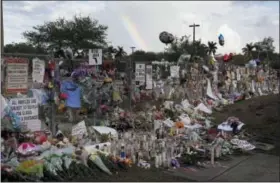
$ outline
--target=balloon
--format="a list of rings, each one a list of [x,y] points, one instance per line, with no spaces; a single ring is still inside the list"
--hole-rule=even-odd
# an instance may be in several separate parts
[[[226,53],[223,57],[224,62],[228,62],[229,60],[229,55],[227,54]]]
[[[161,32],[159,36],[160,41],[165,44],[169,44],[173,42],[174,40],[174,36],[171,34],[165,31],[163,32]]]
[[[225,41],[224,38],[224,37],[221,33],[218,38],[219,42],[220,45],[223,46]]]

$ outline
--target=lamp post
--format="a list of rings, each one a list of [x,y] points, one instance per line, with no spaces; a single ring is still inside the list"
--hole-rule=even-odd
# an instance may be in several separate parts
[[[132,56],[134,52],[135,47],[131,46],[133,47],[130,47],[132,52],[131,55],[129,62],[128,71],[128,77],[129,93],[129,110],[131,113],[132,106],[131,108],[132,98],[132,91],[133,93],[132,86],[132,72],[133,68],[131,67],[133,67],[133,63]]]

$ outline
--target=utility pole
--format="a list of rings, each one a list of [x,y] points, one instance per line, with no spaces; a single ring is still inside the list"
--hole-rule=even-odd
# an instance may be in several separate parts
[[[4,30],[3,15],[3,1],[1,1],[1,52],[3,55],[4,51]],[[4,83],[5,73],[5,66],[3,61],[2,63],[2,54],[0,60],[1,58],[1,86],[3,86],[5,82]],[[3,80],[3,84],[2,82]]]
[[[129,110],[131,113],[132,107],[132,91],[133,93],[132,86],[132,73],[133,69],[132,66],[133,68],[133,63],[132,56],[134,52],[135,47],[130,47],[132,52],[131,55],[128,66],[128,77],[129,93]]]
[[[195,31],[196,27],[200,27],[200,25],[198,24],[192,23],[194,24],[188,26],[193,28],[193,51],[192,58],[195,54]]]
[[[1,1],[1,52],[3,55],[4,51],[4,30],[3,15],[3,1]]]

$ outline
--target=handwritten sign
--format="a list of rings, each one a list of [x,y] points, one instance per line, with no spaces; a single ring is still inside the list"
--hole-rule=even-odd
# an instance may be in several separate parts
[[[136,67],[135,72],[135,79],[136,83],[138,81],[140,85],[143,85],[145,82],[145,64],[136,63],[135,66]]]
[[[89,55],[89,65],[102,65],[102,49],[90,49],[89,52],[88,57]]]
[[[82,121],[72,127],[72,136],[75,136],[79,138],[83,138],[83,135],[87,136],[88,135],[87,130],[85,123],[85,121]]]
[[[38,102],[36,98],[14,98],[9,101],[9,102],[11,110],[17,114],[20,117],[22,125],[22,128],[26,128],[30,129],[33,125],[39,126],[37,125],[42,123],[40,123],[40,120],[38,120]],[[36,128],[37,130],[37,127]]]
[[[45,63],[44,61],[37,58],[36,58],[32,60],[33,65],[32,72],[32,76],[33,82],[42,83],[43,83],[44,79],[45,69]]]
[[[153,87],[152,71],[152,65],[147,65],[146,68],[146,89],[152,89]]]
[[[180,67],[178,66],[171,66],[170,69],[171,77],[174,78],[179,78],[179,71]]]
[[[23,93],[27,92],[28,86],[28,60],[23,58],[5,58],[5,61],[7,65],[7,90],[6,88],[7,93],[12,94],[19,93],[17,92]]]

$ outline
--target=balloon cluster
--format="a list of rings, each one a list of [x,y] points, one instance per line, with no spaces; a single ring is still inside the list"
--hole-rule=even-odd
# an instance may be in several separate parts
[[[224,46],[225,40],[224,41],[224,37],[221,33],[218,38],[219,42],[220,45],[223,46]]]
[[[228,53],[230,54],[225,54],[223,57],[223,61],[226,62],[228,62],[232,60],[233,58],[233,53]]]
[[[163,32],[161,32],[159,36],[160,41],[165,44],[171,44],[174,40],[174,36],[171,34],[165,31]]]

